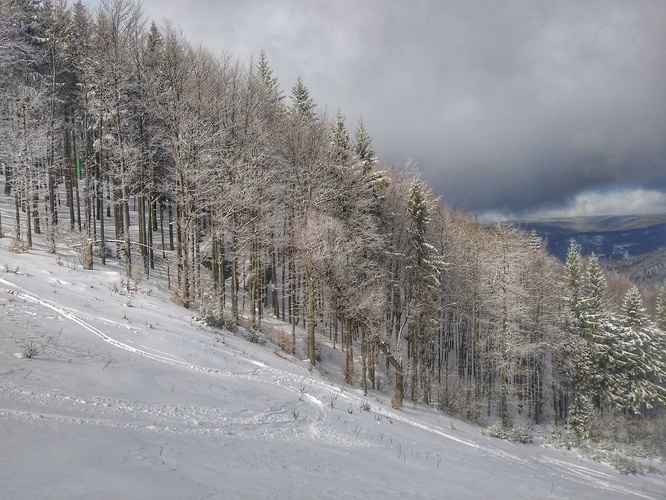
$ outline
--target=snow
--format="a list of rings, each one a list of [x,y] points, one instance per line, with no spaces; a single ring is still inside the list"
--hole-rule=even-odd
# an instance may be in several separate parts
[[[228,498],[665,498],[666,479],[661,475],[624,476],[604,465],[580,458],[573,452],[532,444],[514,444],[481,435],[481,429],[426,407],[408,405],[400,411],[390,408],[388,395],[377,392],[364,397],[358,388],[341,384],[339,359],[329,346],[324,348],[322,365],[310,370],[307,363],[287,355],[276,355],[274,345],[258,346],[228,332],[215,332],[193,320],[193,312],[176,306],[159,275],[140,284],[137,293],[119,293],[124,264],[111,258],[106,268],[96,261],[94,271],[77,270],[72,257],[59,264],[38,246],[27,254],[14,254],[7,250],[11,238],[0,239],[0,481],[2,498]],[[23,357],[24,346],[32,341],[41,351],[33,360]],[[282,324],[271,318],[264,323],[269,334]]]

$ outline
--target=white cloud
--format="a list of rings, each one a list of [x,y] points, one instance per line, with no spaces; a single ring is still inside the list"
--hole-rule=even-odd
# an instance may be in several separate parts
[[[485,222],[508,220],[561,218],[585,216],[638,215],[660,213],[666,213],[666,193],[656,190],[640,188],[632,189],[618,189],[580,192],[567,203],[560,207],[539,209],[533,211],[507,214],[494,211],[482,213],[479,218]]]

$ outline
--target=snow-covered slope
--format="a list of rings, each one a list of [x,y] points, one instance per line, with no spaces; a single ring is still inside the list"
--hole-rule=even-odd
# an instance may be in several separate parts
[[[393,410],[381,393],[365,397],[357,389],[327,381],[318,369],[310,370],[305,362],[275,354],[275,346],[253,344],[229,333],[216,333],[193,321],[191,312],[175,305],[159,280],[141,283],[136,293],[122,293],[120,266],[115,263],[87,272],[36,249],[24,255],[8,252],[9,238],[0,241],[0,498],[18,498],[181,498],[665,498],[666,481],[661,475],[623,476],[603,465],[578,458],[575,453],[534,445],[518,445],[482,436],[479,429],[424,407]],[[23,358],[24,347],[32,342],[40,351],[36,359]],[[267,321],[266,329],[278,327],[277,322]]]

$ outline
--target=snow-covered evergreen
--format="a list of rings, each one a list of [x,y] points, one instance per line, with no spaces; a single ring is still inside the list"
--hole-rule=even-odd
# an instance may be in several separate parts
[[[660,332],[657,326],[650,320],[644,307],[641,295],[637,288],[633,287],[626,293],[622,306],[622,312],[618,319],[613,354],[615,361],[615,371],[618,377],[616,388],[616,398],[621,408],[635,414],[641,414],[659,404],[664,405],[666,401],[666,390],[664,384],[666,380],[666,366],[664,362],[663,352],[659,344]]]

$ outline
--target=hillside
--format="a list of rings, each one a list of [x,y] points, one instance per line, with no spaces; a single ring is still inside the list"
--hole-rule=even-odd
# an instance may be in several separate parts
[[[0,261],[5,271],[0,276],[0,430],[3,434],[1,480],[4,498],[271,498],[485,497],[658,498],[666,487],[663,475],[623,476],[607,466],[579,458],[575,453],[542,446],[513,444],[483,436],[480,429],[425,407],[391,410],[385,395],[377,391],[367,397],[339,380],[342,362],[339,352],[325,346],[321,366],[311,371],[307,363],[283,354],[278,356],[271,341],[262,347],[224,331],[213,331],[192,320],[192,312],[175,306],[159,277],[140,284],[134,293],[122,293],[122,273],[116,262],[92,271],[79,270],[69,259],[60,260],[40,250],[15,255],[7,250],[10,239],[0,239]],[[269,319],[262,329],[267,338],[273,338],[280,323]],[[30,342],[40,350],[34,359],[26,359],[23,354]]]
[[[571,240],[575,241],[582,255],[588,255],[594,251],[602,260],[620,260],[654,252],[666,247],[666,215],[661,215],[584,217],[522,221],[515,221],[516,225],[528,230],[536,230],[538,235],[547,242],[548,252],[564,261]]]
[[[666,279],[666,248],[658,251],[623,260],[611,261],[606,264],[607,268],[627,278],[637,285],[642,287],[651,286],[659,286],[663,284]]]

